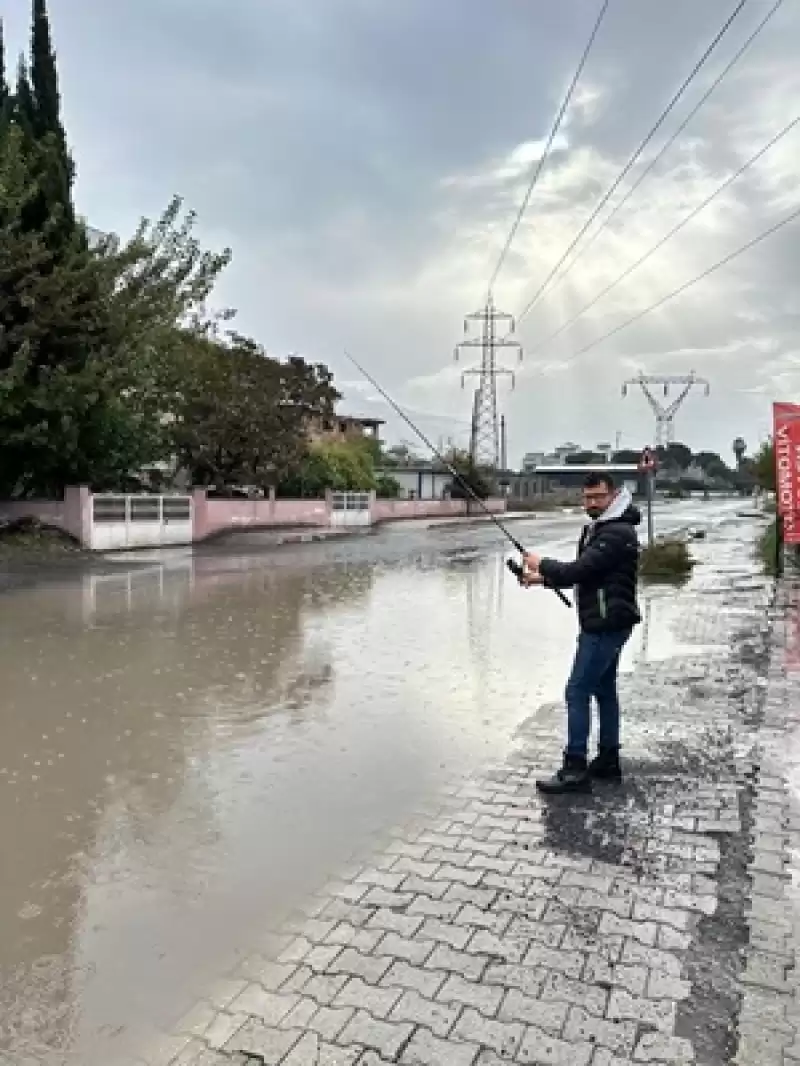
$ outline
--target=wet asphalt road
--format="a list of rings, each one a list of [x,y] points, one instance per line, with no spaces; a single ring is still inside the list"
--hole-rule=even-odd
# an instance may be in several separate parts
[[[543,704],[559,697],[574,642],[574,615],[544,590],[520,590],[505,569],[505,542],[494,526],[428,528],[419,524],[388,527],[375,536],[262,552],[251,542],[236,549],[114,563],[107,571],[64,574],[4,594],[0,654],[4,694],[0,715],[0,844],[6,857],[0,888],[0,1049],[18,1062],[62,1063],[70,1050],[79,1062],[151,1024],[166,1024],[230,951],[247,948],[249,932],[268,913],[278,915],[435,791],[445,777],[508,751],[517,726]],[[644,597],[646,622],[628,651],[625,668],[681,653],[681,596],[660,590]],[[571,555],[581,520],[573,515],[513,523],[514,536],[551,554]],[[738,503],[674,504],[659,509],[659,529],[731,522]]]

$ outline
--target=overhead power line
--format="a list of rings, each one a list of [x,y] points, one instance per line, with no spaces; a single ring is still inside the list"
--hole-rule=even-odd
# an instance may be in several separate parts
[[[564,253],[552,269],[533,297],[517,316],[517,321],[521,322],[530,312],[539,300],[560,268],[571,253],[610,198],[619,186],[666,119],[726,33],[747,2],[747,0],[738,0],[736,6],[694,67],[677,91],[652,128],[637,148]]]
[[[530,354],[534,354],[541,350],[563,333],[664,246],[673,237],[700,214],[746,171],[760,159],[800,123],[800,116],[797,116],[765,145],[732,174],[710,195],[695,208],[652,247],[613,281],[600,291],[593,299],[577,312],[552,334],[534,348]]]
[[[573,77],[555,119],[543,152],[536,165],[524,198],[500,255],[487,287],[487,300],[491,295],[496,282],[544,166],[549,156],[552,145],[561,126],[565,114],[571,100],[608,8],[610,0],[604,1]]]
[[[644,169],[622,198],[614,207],[595,232],[591,235],[556,279],[556,285],[563,281],[582,257],[588,252],[602,232],[607,228],[622,208],[630,199],[708,100],[716,89],[724,80],[783,4],[784,0],[776,0],[772,7],[716,78],[671,136]]]
[[[668,303],[714,273],[730,263],[786,226],[800,217],[800,206],[786,217],[762,233],[723,258],[704,271],[643,310],[637,313],[613,329],[574,352],[566,362],[570,363],[576,359]]]

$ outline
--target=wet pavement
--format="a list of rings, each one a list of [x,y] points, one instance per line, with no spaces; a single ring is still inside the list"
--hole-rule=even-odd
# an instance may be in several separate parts
[[[726,1063],[746,1039],[763,1041],[745,1062],[770,1064],[762,1043],[787,1037],[793,988],[781,963],[792,951],[793,908],[777,913],[793,837],[794,765],[784,723],[796,639],[790,606],[774,605],[752,559],[753,527],[730,504],[664,507],[661,527],[704,524],[710,535],[692,548],[702,563],[687,590],[655,588],[644,596],[645,621],[626,657],[627,749],[633,777],[619,792],[542,807],[531,778],[555,760],[563,736],[559,696],[574,640],[574,616],[542,590],[521,591],[504,569],[502,543],[492,528],[393,527],[369,538],[270,551],[177,553],[27,585],[3,596],[0,731],[0,842],[7,857],[0,882],[0,1061],[21,1064],[167,1064],[451,1062],[583,1062],[604,1066],[629,1061]],[[513,526],[521,540],[564,554],[571,552],[579,522],[559,515]],[[784,1026],[755,1021],[768,1007]],[[743,952],[755,931],[766,950]]]

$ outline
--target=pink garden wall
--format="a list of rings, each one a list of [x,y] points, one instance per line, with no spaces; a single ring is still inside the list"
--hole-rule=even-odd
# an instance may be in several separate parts
[[[61,529],[82,544],[88,545],[90,541],[91,515],[91,494],[86,486],[69,486],[64,491],[63,499],[59,501],[34,500],[0,501],[0,520],[12,521],[25,518],[35,519],[45,526]]]
[[[195,489],[192,494],[191,526],[186,528],[192,542],[200,542],[217,535],[238,530],[301,527],[324,529],[334,526],[332,498],[313,500],[277,499],[273,496],[265,499],[208,499],[205,489]],[[92,494],[86,486],[67,487],[62,501],[38,500],[0,502],[0,521],[32,517],[45,525],[61,529],[88,548],[93,546],[93,513]],[[377,499],[373,496],[370,502],[367,526],[386,522],[428,518],[453,518],[481,513],[480,508],[460,500],[397,500]],[[496,514],[505,510],[505,499],[486,500],[486,506]],[[162,542],[154,538],[152,546],[157,548]]]
[[[436,500],[374,499],[371,510],[373,523],[407,519],[457,517],[483,513],[477,504],[468,505],[467,501],[459,500]],[[485,500],[486,507],[494,513],[505,511],[505,501],[501,499]]]
[[[242,499],[208,499],[204,490],[200,489],[193,492],[193,515],[194,541],[201,541],[225,531],[274,527],[301,526],[328,527],[330,523],[330,509],[328,500],[288,500],[271,498],[246,500]]]

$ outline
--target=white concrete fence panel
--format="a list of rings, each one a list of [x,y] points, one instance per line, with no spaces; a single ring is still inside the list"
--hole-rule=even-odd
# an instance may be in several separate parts
[[[193,539],[192,500],[189,496],[98,494],[92,496],[91,549],[103,551],[191,544]]]

